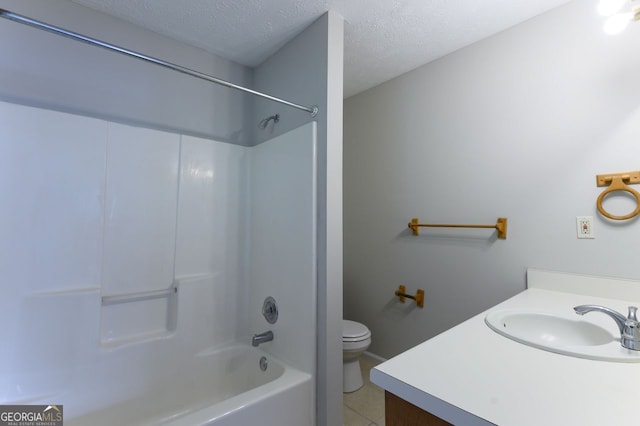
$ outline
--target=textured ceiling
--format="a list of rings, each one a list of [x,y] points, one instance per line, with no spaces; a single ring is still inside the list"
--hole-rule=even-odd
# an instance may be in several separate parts
[[[251,67],[258,65],[329,9],[345,17],[344,97],[351,96],[477,41],[490,36],[553,8],[569,2],[569,0],[179,0],[71,0],[125,20],[132,23]]]

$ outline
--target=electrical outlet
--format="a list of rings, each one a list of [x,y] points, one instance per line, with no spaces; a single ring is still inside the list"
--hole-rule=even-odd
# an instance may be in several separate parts
[[[595,238],[593,226],[593,216],[579,216],[576,218],[577,232],[577,239],[593,239]]]

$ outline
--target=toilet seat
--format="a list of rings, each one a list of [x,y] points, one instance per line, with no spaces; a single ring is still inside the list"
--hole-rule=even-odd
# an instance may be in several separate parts
[[[343,342],[358,342],[366,340],[371,338],[371,333],[369,329],[364,325],[360,323],[353,321],[347,320],[343,320]]]
[[[371,331],[364,325],[355,321],[343,320],[343,340],[342,344],[343,354],[343,392],[353,392],[359,389],[363,386],[363,381],[359,358],[367,350],[371,343]]]

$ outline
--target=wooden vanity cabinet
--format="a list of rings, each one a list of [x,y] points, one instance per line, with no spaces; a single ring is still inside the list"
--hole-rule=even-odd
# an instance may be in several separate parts
[[[385,390],[385,426],[446,426],[451,424],[389,392]]]

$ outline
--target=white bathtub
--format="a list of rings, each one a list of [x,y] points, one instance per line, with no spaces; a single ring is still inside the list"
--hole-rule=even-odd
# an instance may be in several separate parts
[[[197,354],[188,365],[178,364],[171,366],[175,370],[166,376],[165,383],[154,385],[152,391],[126,401],[71,419],[65,419],[65,425],[113,426],[152,425],[190,426],[197,425],[232,426],[252,425],[277,426],[312,426],[314,422],[314,388],[311,375],[287,366],[257,348],[239,345],[221,349],[205,351]],[[264,356],[269,364],[265,372],[261,370],[259,359]]]

